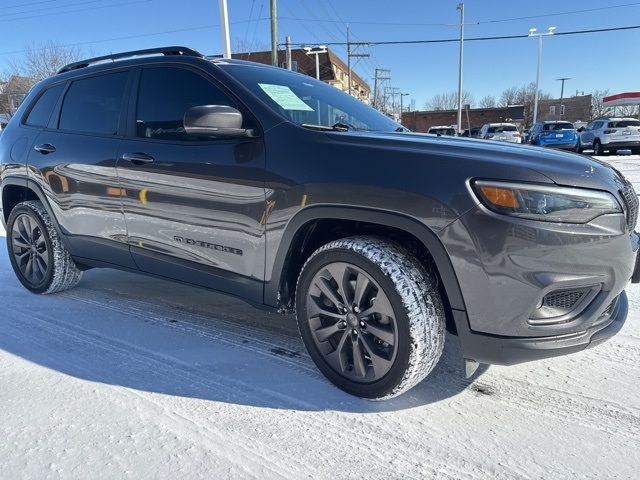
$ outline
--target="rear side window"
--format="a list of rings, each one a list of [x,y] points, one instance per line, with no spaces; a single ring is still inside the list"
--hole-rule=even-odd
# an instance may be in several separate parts
[[[59,129],[87,133],[113,135],[117,133],[119,119],[128,72],[119,72],[75,81],[71,85],[65,97],[62,107],[59,124]]]
[[[609,122],[609,127],[614,128],[636,127],[640,126],[640,120],[624,120],[620,121],[615,121]]]
[[[32,108],[25,122],[27,125],[39,127],[46,127],[57,102],[64,88],[64,84],[60,84],[48,89],[41,95]]]
[[[236,103],[231,99],[219,88],[201,75],[186,69],[171,67],[161,67],[157,68],[147,68],[142,71],[138,95],[136,117],[136,137],[170,140],[203,140],[210,141],[212,138],[197,137],[186,133],[183,126],[184,113],[191,107],[206,105],[223,105],[238,108]],[[245,114],[245,124],[247,119]]]

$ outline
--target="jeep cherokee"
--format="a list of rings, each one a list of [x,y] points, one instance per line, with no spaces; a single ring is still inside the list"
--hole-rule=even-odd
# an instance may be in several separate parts
[[[388,398],[408,390],[432,372],[442,353],[446,329],[458,336],[469,371],[479,363],[511,364],[579,351],[608,339],[621,328],[629,310],[624,286],[639,279],[636,225],[639,201],[629,181],[608,165],[576,154],[461,138],[415,134],[359,101],[308,76],[250,62],[207,58],[185,47],[169,47],[94,58],[69,65],[33,88],[0,138],[1,213],[11,264],[19,281],[33,293],[48,294],[74,287],[88,268],[111,267],[175,280],[239,296],[247,301],[283,311],[295,310],[302,338],[315,364],[332,382],[349,393],[368,398]]]

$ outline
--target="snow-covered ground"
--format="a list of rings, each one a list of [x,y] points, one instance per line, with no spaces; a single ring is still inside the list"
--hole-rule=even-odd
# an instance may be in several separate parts
[[[640,451],[640,288],[630,285],[631,311],[623,331],[604,345],[573,355],[511,367],[490,367],[469,381],[464,380],[455,337],[448,337],[444,358],[434,373],[410,393],[392,401],[376,403],[348,397],[325,381],[305,354],[293,319],[253,309],[240,302],[206,291],[126,273],[104,270],[88,271],[78,289],[48,298],[29,294],[14,278],[4,248],[0,248],[0,478],[370,478],[638,478]],[[640,157],[605,157],[640,187]]]

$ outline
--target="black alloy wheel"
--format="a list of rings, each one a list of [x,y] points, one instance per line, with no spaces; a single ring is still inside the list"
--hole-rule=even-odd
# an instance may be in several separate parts
[[[314,341],[328,364],[339,374],[355,382],[364,383],[377,381],[389,372],[396,356],[398,343],[396,317],[388,297],[378,283],[360,268],[349,263],[335,262],[324,266],[312,279],[306,304],[307,316]]]
[[[24,213],[17,216],[13,224],[11,235],[11,249],[15,264],[23,278],[31,285],[36,288],[44,283],[50,271],[51,257],[48,241],[39,222],[28,214]]]

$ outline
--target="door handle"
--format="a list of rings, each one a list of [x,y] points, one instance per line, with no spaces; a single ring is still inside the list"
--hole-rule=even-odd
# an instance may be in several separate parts
[[[126,153],[122,155],[121,159],[132,163],[135,165],[142,165],[154,162],[154,158],[151,156],[144,153]]]
[[[38,145],[34,147],[34,150],[44,155],[55,152],[56,148],[52,145],[47,143],[39,145]]]

